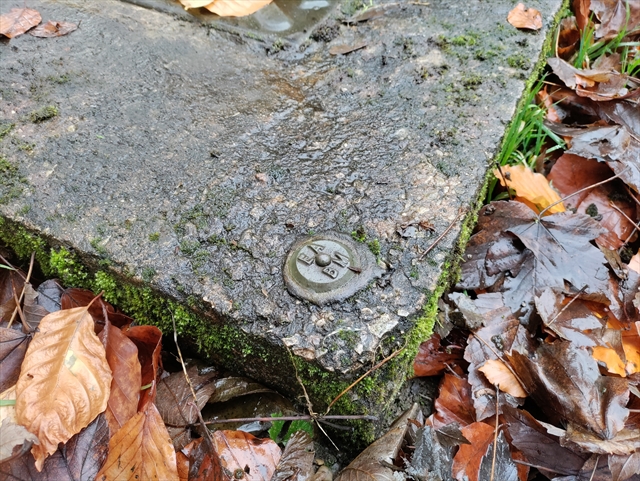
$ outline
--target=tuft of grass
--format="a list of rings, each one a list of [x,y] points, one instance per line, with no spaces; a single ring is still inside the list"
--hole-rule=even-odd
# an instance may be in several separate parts
[[[52,105],[48,105],[34,111],[29,114],[29,119],[34,123],[40,123],[50,119],[58,115],[58,108]]]

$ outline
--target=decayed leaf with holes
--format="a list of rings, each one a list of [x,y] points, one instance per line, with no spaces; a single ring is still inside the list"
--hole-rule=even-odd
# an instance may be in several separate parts
[[[124,335],[120,329],[108,324],[108,328],[103,329],[98,336],[105,347],[106,353],[106,358],[112,372],[113,377],[111,385],[111,390],[105,414],[112,434],[116,432],[136,414],[140,397],[141,379],[141,367],[138,358],[138,349],[132,341]]]
[[[523,201],[538,213],[553,204],[558,203],[545,212],[551,214],[561,212],[566,210],[558,193],[549,185],[549,181],[541,174],[533,172],[529,167],[522,165],[518,165],[512,166],[506,165],[498,169],[494,170],[494,174],[502,185],[514,190],[517,196],[516,200]]]
[[[254,13],[272,2],[272,0],[216,0],[203,7],[210,11],[222,17],[243,17]]]
[[[130,419],[120,430],[113,435],[109,442],[109,453],[106,461],[96,476],[96,481],[119,481],[150,480],[179,481],[176,463],[176,455],[161,417],[153,403],[149,403],[144,412],[139,412]]]
[[[533,8],[527,7],[522,3],[518,3],[509,13],[507,19],[510,24],[517,28],[532,30],[538,30],[542,28],[542,16],[540,12]]]
[[[35,466],[35,460],[30,452],[0,465],[0,478],[15,481],[80,481],[93,480],[104,461],[106,457],[109,438],[109,431],[105,417],[101,414],[91,423],[78,434],[74,435],[68,442],[60,446],[56,452],[45,460],[42,471],[38,471]]]
[[[496,386],[502,391],[507,393],[515,397],[520,397],[525,398],[527,394],[522,387],[518,380],[505,364],[499,360],[488,359],[482,366],[477,369],[482,372],[490,383]]]
[[[45,457],[54,452],[60,442],[64,443],[86,426],[100,413],[106,409],[112,377],[103,346],[94,332],[94,322],[86,308],[76,308],[52,313],[43,318],[36,333],[27,350],[17,385],[17,399],[16,410],[18,422],[37,435],[40,443],[32,448],[37,468],[41,469]]]
[[[15,405],[10,405],[6,406],[0,406],[0,464],[15,454],[15,448],[22,445],[23,447],[22,452],[26,452],[32,444],[38,442],[38,438],[24,427],[17,423],[15,412]],[[14,385],[0,394],[0,400],[7,401],[16,399],[16,390]]]
[[[237,470],[244,471],[247,481],[270,480],[280,459],[282,453],[277,444],[272,439],[261,439],[242,431],[236,431],[220,430],[213,433],[215,450],[219,456],[222,467],[234,474]],[[248,472],[245,467],[249,468]]]
[[[0,16],[0,34],[9,38],[13,38],[24,33],[40,23],[41,19],[40,13],[35,10],[27,8],[15,8],[10,11],[12,12]]]
[[[78,25],[68,22],[59,22],[50,20],[45,24],[40,25],[28,33],[35,37],[47,38],[58,37],[66,35],[76,30]]]
[[[363,479],[376,480],[390,480],[394,479],[393,472],[389,467],[394,461],[400,449],[407,430],[409,419],[414,419],[418,412],[418,405],[415,404],[398,418],[384,435],[375,441],[354,459],[339,475],[335,481],[358,481]]]

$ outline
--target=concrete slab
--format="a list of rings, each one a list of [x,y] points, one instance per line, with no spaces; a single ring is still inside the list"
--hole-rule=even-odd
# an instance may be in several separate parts
[[[318,409],[380,357],[407,343],[407,351],[344,399],[339,409],[352,412],[368,406],[378,412],[391,401],[429,324],[425,310],[456,255],[456,243],[463,225],[459,212],[473,210],[486,174],[561,2],[557,0],[534,0],[527,5],[543,11],[544,29],[537,33],[519,32],[505,22],[512,0],[392,4],[382,16],[352,26],[342,23],[339,9],[294,46],[278,41],[259,42],[256,34],[232,35],[220,29],[117,1],[34,0],[29,3],[47,19],[80,22],[80,29],[65,37],[44,40],[26,35],[0,44],[2,76],[1,123],[8,129],[0,143],[3,176],[0,237],[25,254],[35,247],[45,268],[71,282],[106,290],[106,297],[131,311],[142,322],[153,322],[170,331],[172,313],[182,334],[196,342],[204,353],[291,394],[300,393],[285,349],[287,345]],[[284,262],[292,246],[303,238],[332,232],[362,244],[374,259],[370,280],[348,299],[318,305],[292,295],[283,279]],[[35,124],[31,112],[54,105],[57,115]],[[330,55],[332,46],[367,46],[346,55]],[[454,222],[454,226],[424,259],[421,253]],[[3,1],[3,11],[24,5],[22,0]]]

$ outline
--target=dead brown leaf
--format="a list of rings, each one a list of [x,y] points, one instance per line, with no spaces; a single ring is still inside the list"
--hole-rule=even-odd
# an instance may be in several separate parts
[[[240,470],[246,473],[245,478],[249,481],[269,481],[273,475],[282,453],[277,444],[272,439],[261,439],[242,431],[236,431],[220,430],[213,433],[215,449],[219,456],[222,467],[232,473]]]
[[[463,351],[460,349],[450,349],[441,345],[441,337],[437,334],[433,334],[429,340],[421,343],[418,353],[415,358],[413,363],[414,373],[415,377],[428,376],[432,376],[441,374],[451,365],[457,364],[463,361]]]
[[[31,340],[31,335],[27,335],[16,329],[10,329],[2,327],[0,330],[0,392],[1,392],[16,384],[20,373],[20,368],[26,352],[28,345]]]
[[[520,397],[525,398],[527,394],[522,387],[518,380],[505,364],[499,360],[488,359],[482,366],[478,368],[487,378],[490,383],[496,386],[502,391],[507,393],[515,397]]]
[[[470,444],[462,444],[454,457],[453,463],[452,474],[455,479],[467,479],[470,481],[480,481],[478,475],[482,459],[493,440],[494,436],[494,427],[482,422],[475,422],[467,426],[462,427],[461,430],[464,437],[470,441]]]
[[[186,455],[188,462],[188,481],[229,481],[236,478],[230,476],[222,467],[220,459],[209,439],[204,437],[194,440],[181,451]]]
[[[437,429],[455,422],[460,426],[465,426],[475,421],[475,413],[471,396],[471,387],[466,379],[446,373],[440,383],[439,394],[434,404],[435,412],[430,418],[432,426]]]
[[[157,389],[156,378],[161,360],[160,356],[162,335],[161,331],[155,326],[135,326],[124,331],[124,334],[135,344],[138,349],[138,357],[141,367],[141,385],[144,389],[141,392],[138,407],[138,411],[145,411],[147,404],[155,402]]]
[[[19,446],[25,445],[22,450],[23,453],[30,448],[33,443],[38,443],[38,438],[17,422],[15,411],[15,405],[9,405],[5,406],[0,406],[0,464],[15,454],[15,448]],[[0,393],[0,400],[7,401],[16,399],[16,390],[15,385]]]
[[[45,24],[40,25],[28,33],[35,37],[47,38],[64,36],[72,32],[77,29],[77,25],[69,22],[60,22],[50,20]]]
[[[312,438],[305,431],[301,430],[294,433],[290,438],[283,452],[271,481],[307,481],[313,473],[313,464],[315,452]]]
[[[13,38],[22,34],[40,23],[41,19],[40,13],[35,10],[27,8],[14,8],[8,14],[0,15],[0,34],[9,38]]]
[[[214,0],[214,1],[203,7],[217,15],[224,17],[240,17],[249,15],[254,13],[272,2],[272,0]]]
[[[533,30],[538,30],[542,28],[542,16],[540,12],[533,8],[527,7],[522,3],[518,3],[509,13],[507,19],[510,24],[517,28]]]
[[[157,409],[153,403],[149,403],[144,412],[138,412],[117,432],[113,435],[109,442],[109,453],[106,461],[96,476],[96,481],[122,481],[149,480],[179,481],[176,462],[176,454],[171,443],[165,426]]]
[[[513,189],[517,195],[516,199],[526,204],[538,213],[557,202],[557,204],[547,210],[547,215],[555,213],[564,212],[565,208],[558,193],[549,185],[549,181],[541,174],[533,172],[529,167],[520,164],[513,166],[505,165],[498,169],[494,170],[494,174],[503,186]]]
[[[590,0],[590,9],[594,12],[601,23],[597,29],[595,34],[596,38],[611,38],[615,36],[624,29],[628,34],[639,32],[640,22],[640,5],[638,2],[625,0]],[[627,6],[629,9],[629,16],[627,16]]]
[[[98,336],[105,347],[106,358],[113,375],[110,394],[105,414],[108,422],[111,434],[117,432],[132,417],[136,414],[140,397],[141,377],[141,367],[138,358],[138,350],[135,344],[123,334],[121,330],[108,323]]]
[[[106,358],[104,347],[94,333],[94,322],[86,307],[53,312],[43,318],[27,350],[17,385],[17,397],[16,412],[19,423],[38,436],[40,444],[32,447],[37,469],[41,470],[45,458],[57,450],[58,443],[67,441],[105,410],[109,396],[112,377]]]

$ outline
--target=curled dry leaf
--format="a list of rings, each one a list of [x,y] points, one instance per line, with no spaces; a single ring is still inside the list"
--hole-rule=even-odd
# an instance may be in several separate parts
[[[542,28],[542,16],[540,12],[533,8],[527,7],[522,3],[518,3],[509,13],[507,19],[510,24],[517,28],[529,29],[530,30],[538,30]]]
[[[527,395],[518,380],[505,364],[502,361],[490,359],[485,362],[483,366],[478,368],[487,378],[490,383],[495,385],[502,391],[507,393],[515,397],[526,397]]]
[[[7,14],[0,16],[0,34],[1,34],[9,38],[13,38],[24,33],[41,22],[41,14],[35,10],[27,8],[14,8]]]
[[[232,473],[240,470],[246,473],[243,479],[250,481],[262,481],[271,479],[282,454],[277,444],[272,439],[260,439],[246,432],[221,430],[213,433],[215,449],[219,456],[222,467]]]
[[[511,166],[502,166],[500,170],[496,169],[493,173],[503,186],[515,190],[517,196],[516,199],[526,204],[538,213],[557,202],[557,204],[546,211],[549,214],[564,212],[565,208],[558,193],[551,187],[548,180],[541,174],[535,173],[528,167],[524,165],[519,165]]]
[[[272,2],[272,0],[214,0],[214,1],[203,7],[210,11],[222,17],[240,17],[249,15],[254,13]]]
[[[72,32],[77,29],[77,25],[69,22],[59,22],[50,20],[45,24],[40,25],[28,33],[31,35],[37,37],[45,38],[58,37],[66,35]]]
[[[94,322],[86,307],[54,312],[43,318],[36,334],[28,347],[17,384],[17,399],[16,410],[18,422],[37,435],[40,443],[32,448],[38,470],[41,470],[45,457],[56,451],[58,443],[67,441],[105,410],[109,396],[112,377],[103,346],[94,332]]]
[[[136,413],[109,441],[109,453],[106,461],[96,476],[96,481],[123,481],[148,480],[179,481],[176,460],[176,454],[170,441],[168,433],[160,415],[153,403],[149,403],[145,411]]]

